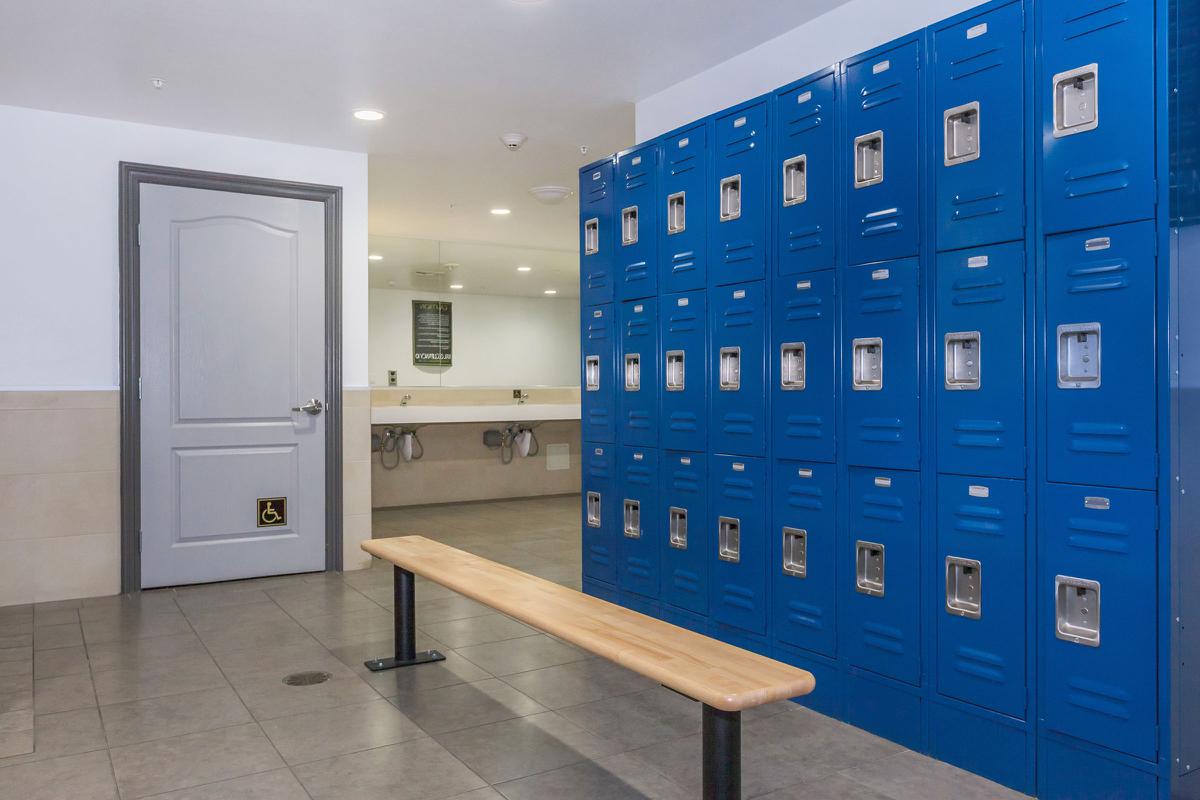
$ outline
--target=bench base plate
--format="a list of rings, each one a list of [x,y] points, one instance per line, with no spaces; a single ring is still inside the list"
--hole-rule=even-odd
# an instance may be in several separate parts
[[[416,653],[412,659],[398,659],[394,657],[389,657],[365,661],[363,665],[373,672],[384,671],[402,667],[412,666],[427,663],[431,663],[445,660],[446,656],[435,649]]]

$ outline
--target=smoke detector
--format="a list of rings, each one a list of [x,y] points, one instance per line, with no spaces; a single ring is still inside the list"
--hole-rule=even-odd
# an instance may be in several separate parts
[[[500,138],[506,149],[513,151],[518,151],[527,139],[527,135],[520,133],[509,133],[501,136]]]
[[[542,204],[552,205],[560,203],[570,195],[571,191],[568,187],[555,185],[543,185],[530,188],[529,193]]]

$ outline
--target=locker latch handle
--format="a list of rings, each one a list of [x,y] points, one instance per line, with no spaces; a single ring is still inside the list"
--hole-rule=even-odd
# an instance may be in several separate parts
[[[640,521],[640,501],[637,500],[625,499],[623,505],[624,535],[628,538],[641,538],[642,532]]]
[[[597,355],[590,355],[585,357],[585,371],[586,391],[593,392],[600,390],[600,357]]]
[[[668,196],[667,223],[667,231],[668,235],[678,234],[686,229],[686,193],[681,191]]]
[[[783,207],[789,207],[807,202],[807,157],[805,153],[788,159],[783,162]]]
[[[599,222],[598,218],[591,218],[585,222],[584,233],[584,254],[589,256],[599,253]]]
[[[883,544],[859,540],[856,544],[856,592],[876,597],[883,597],[885,592],[885,548]]]
[[[665,353],[665,391],[679,392],[685,389],[685,350],[670,350]]]
[[[854,144],[855,152],[855,188],[858,189],[881,183],[884,179],[884,132],[880,130],[856,137]]]
[[[968,391],[981,389],[981,334],[978,330],[967,332],[947,332],[944,337],[944,385],[947,390]]]
[[[721,347],[719,353],[719,390],[724,391],[740,391],[740,359],[741,351],[739,346],[732,347]]]
[[[1056,616],[1056,637],[1062,640],[1090,647],[1099,647],[1101,616],[1100,597],[1101,585],[1097,581],[1059,575],[1055,576]]]
[[[601,524],[601,496],[599,492],[589,491],[586,494],[586,504],[587,526],[599,528]]]
[[[880,391],[883,387],[883,343],[881,337],[858,338],[852,341],[852,390],[857,391]]]
[[[1097,129],[1099,121],[1098,63],[1093,63],[1088,65],[1056,74],[1053,78],[1054,136],[1059,138]]]
[[[622,246],[628,246],[637,243],[638,239],[638,206],[632,206],[623,209],[621,213],[622,221]]]
[[[741,216],[741,174],[725,177],[720,181],[719,192],[720,202],[719,221],[724,222],[736,219]]]
[[[780,382],[782,390],[791,391],[804,391],[806,384],[806,342],[794,342],[781,344],[780,357]]]
[[[982,584],[981,561],[953,556],[946,556],[945,561],[945,609],[949,614],[970,619],[980,619],[982,610]]]
[[[677,507],[669,507],[669,545],[673,548],[683,550],[687,549],[688,522],[686,509]]]
[[[718,556],[721,561],[736,563],[740,562],[740,519],[736,518],[721,516],[718,521]]]
[[[786,575],[803,579],[807,577],[807,530],[784,526],[782,530],[782,571]]]
[[[1057,385],[1059,389],[1098,389],[1101,385],[1102,346],[1101,326],[1099,322],[1058,325],[1057,330],[1058,343],[1057,352],[1058,378]]]
[[[625,354],[625,391],[632,392],[640,391],[640,354],[635,353]]]

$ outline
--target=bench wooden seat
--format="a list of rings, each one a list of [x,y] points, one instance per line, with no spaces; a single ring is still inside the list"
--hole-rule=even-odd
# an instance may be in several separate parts
[[[809,694],[816,684],[810,673],[437,542],[418,535],[364,541],[363,550],[395,565],[396,619],[396,656],[365,662],[370,669],[384,669],[439,660],[444,657],[434,651],[414,653],[413,574],[420,575],[542,631],[616,663],[704,704],[705,797],[733,798],[740,796],[740,711],[763,704]]]

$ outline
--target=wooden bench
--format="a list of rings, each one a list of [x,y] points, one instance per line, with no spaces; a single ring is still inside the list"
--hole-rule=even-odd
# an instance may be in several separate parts
[[[764,704],[811,693],[816,682],[810,673],[471,554],[417,535],[365,541],[363,550],[394,565],[395,623],[395,654],[364,663],[374,671],[444,660],[438,651],[415,652],[414,574],[432,580],[469,598],[642,675],[703,704],[702,726],[704,798],[740,798],[740,711]]]

